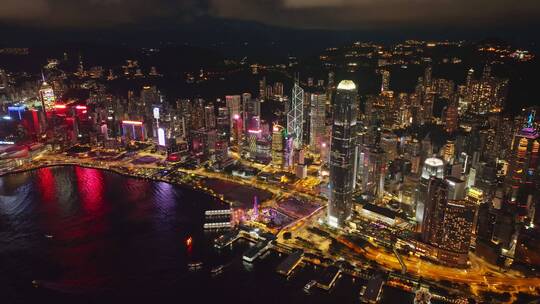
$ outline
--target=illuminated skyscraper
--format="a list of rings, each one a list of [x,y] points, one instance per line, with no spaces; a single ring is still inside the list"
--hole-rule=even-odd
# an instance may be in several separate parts
[[[303,141],[304,105],[304,91],[299,85],[298,80],[296,80],[293,87],[292,92],[291,107],[287,115],[287,130],[288,134],[292,136],[295,149],[296,148],[301,148]]]
[[[526,126],[517,132],[513,139],[509,163],[509,167],[506,178],[506,182],[509,186],[509,192],[512,202],[516,201],[520,186],[524,184],[532,184],[537,177],[539,164],[538,160],[540,147],[540,134],[535,128],[535,110],[531,110],[527,120]],[[525,206],[527,202],[518,202],[521,207]]]
[[[437,248],[437,258],[441,263],[453,266],[464,267],[467,265],[468,257],[468,252],[470,245],[476,206],[465,200],[449,200],[448,197],[449,186],[448,181],[433,177],[429,180],[428,191],[422,229],[422,240],[427,243]]]
[[[320,153],[321,145],[324,140],[326,128],[325,126],[326,108],[326,103],[327,99],[325,93],[315,93],[311,95],[310,120],[310,150],[315,153]]]
[[[447,108],[446,113],[445,128],[446,132],[451,133],[455,132],[457,130],[458,126],[458,112],[457,101],[451,103],[450,104]]]
[[[204,125],[207,130],[214,129],[215,129],[216,125],[215,111],[214,106],[213,104],[209,104],[204,107]]]
[[[231,129],[230,133],[233,134],[234,123],[234,119],[236,116],[240,117],[241,111],[241,96],[239,95],[229,95],[225,97],[226,101],[226,106],[228,109],[229,114],[230,118],[230,125]]]
[[[45,111],[46,111],[53,108],[56,100],[53,88],[45,80],[45,78],[42,74],[42,81],[43,81],[39,91],[39,95],[42,106],[44,110]]]
[[[284,135],[285,129],[281,126],[277,124],[273,126],[272,135],[272,165],[279,168],[282,168],[284,164],[284,151],[285,147],[284,142]]]
[[[419,230],[422,230],[424,223],[425,205],[427,197],[429,182],[431,177],[434,177],[442,179],[444,175],[444,165],[443,161],[437,158],[429,158],[425,160],[422,170],[421,177],[420,181],[416,190],[416,219]]]
[[[354,82],[349,80],[343,80],[338,84],[337,89],[334,107],[331,143],[330,170],[330,199],[328,207],[328,224],[335,227],[343,226],[344,222],[350,217],[352,206],[352,194],[355,182],[354,168],[356,145],[356,130],[358,105],[356,100],[357,96],[357,88]]]
[[[381,73],[382,80],[381,85],[381,92],[389,91],[390,77],[390,71],[386,70],[382,70]]]

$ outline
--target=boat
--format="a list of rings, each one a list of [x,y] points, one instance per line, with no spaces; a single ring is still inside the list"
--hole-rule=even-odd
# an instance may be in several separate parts
[[[315,285],[316,285],[317,282],[315,280],[311,280],[311,281],[307,283],[304,287],[304,292],[309,293],[311,288]]]
[[[203,265],[203,262],[199,261],[195,262],[192,262],[188,263],[188,266],[189,270],[195,271],[198,270],[202,269]]]
[[[224,265],[220,265],[220,266],[215,267],[211,269],[211,275],[216,276],[222,273],[225,267]]]

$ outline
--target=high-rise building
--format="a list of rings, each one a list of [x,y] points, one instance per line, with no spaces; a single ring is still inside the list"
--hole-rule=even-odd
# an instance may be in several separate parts
[[[286,132],[282,126],[275,124],[272,131],[272,165],[281,169],[284,165],[284,152],[285,148],[284,139],[284,132]]]
[[[429,88],[432,84],[432,67],[433,66],[429,65],[425,68],[423,80],[424,82],[423,84],[425,89]]]
[[[452,102],[447,108],[446,112],[445,127],[446,132],[451,133],[455,132],[457,130],[458,126],[458,108],[456,102]]]
[[[214,105],[211,103],[204,107],[204,125],[207,130],[214,129],[216,128],[216,121]]]
[[[360,155],[360,163],[361,173],[360,177],[362,181],[361,186],[362,192],[378,198],[382,198],[384,191],[384,180],[386,172],[386,163],[385,151],[378,147],[374,147],[370,146],[365,148]]]
[[[422,230],[422,240],[436,248],[437,258],[441,263],[458,267],[466,267],[468,260],[468,252],[470,245],[473,227],[474,217],[476,206],[463,199],[459,200],[448,200],[449,185],[447,181],[433,177],[429,180],[427,197]]]
[[[381,79],[382,77],[381,86],[381,92],[389,91],[390,87],[389,88],[390,82],[390,71],[386,70],[382,70],[381,73]]]
[[[343,80],[338,84],[337,89],[334,107],[333,121],[331,143],[330,170],[330,199],[328,207],[328,224],[335,227],[343,226],[344,222],[350,217],[352,208],[352,194],[355,183],[354,169],[356,145],[355,143],[358,105],[357,102],[357,88],[354,82],[349,80]]]
[[[156,104],[158,104],[160,101],[159,93],[156,87],[154,86],[144,86],[141,91],[140,96],[141,94],[141,101],[144,107],[145,106],[150,106]]]
[[[442,179],[444,175],[444,165],[443,161],[437,158],[429,158],[425,160],[422,170],[420,181],[417,186],[415,198],[416,204],[416,218],[418,230],[422,230],[423,229],[427,197],[430,178],[434,177]]]
[[[325,124],[326,114],[326,103],[327,99],[325,93],[315,93],[311,95],[310,120],[310,150],[315,153],[320,153],[321,145],[324,141],[326,130]]]
[[[480,114],[497,113],[501,112],[506,98],[509,80],[507,79],[498,78],[491,76],[491,67],[486,64],[481,79],[475,79],[473,77],[474,72],[470,70],[467,76],[466,101],[468,110],[476,114]]]
[[[293,137],[294,148],[301,148],[303,141],[304,115],[304,91],[299,85],[298,79],[296,80],[293,87],[292,91],[291,106],[289,111],[287,114],[287,133]]]
[[[509,161],[509,166],[506,177],[506,182],[509,187],[509,193],[511,198],[511,202],[515,203],[517,199],[520,187],[525,184],[533,184],[537,178],[538,173],[540,150],[540,135],[538,131],[535,127],[535,111],[531,110],[526,123],[525,127],[518,131],[515,135],[512,142],[512,148]],[[519,207],[525,207],[526,202],[518,202]]]
[[[241,96],[239,95],[229,95],[225,97],[226,101],[226,106],[228,109],[230,120],[230,124],[229,124],[231,129],[230,133],[232,134],[233,133],[234,123],[234,117],[238,116],[239,117],[240,117],[241,111]]]
[[[47,83],[43,76],[43,81],[40,88],[39,93],[41,104],[44,110],[45,111],[53,108],[56,100],[54,92],[52,86]]]
[[[259,118],[261,113],[260,110],[260,100],[258,99],[249,99],[245,98],[243,102],[243,110],[244,128],[245,132],[249,132],[247,131],[251,129],[256,129],[259,127],[252,124],[256,122],[255,117]]]

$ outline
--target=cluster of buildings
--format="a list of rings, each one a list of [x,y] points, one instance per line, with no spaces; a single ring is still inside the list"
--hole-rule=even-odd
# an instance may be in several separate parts
[[[427,66],[424,77],[419,79],[415,94],[400,93],[397,99],[389,88],[389,71],[382,71],[381,91],[378,96],[367,96],[364,113],[360,112],[356,84],[346,80],[339,83],[332,107],[333,114],[330,155],[330,192],[328,212],[328,225],[344,228],[355,227],[356,215],[380,213],[372,219],[394,224],[396,215],[415,232],[416,238],[398,236],[397,248],[454,267],[467,267],[470,249],[495,264],[538,264],[534,236],[540,217],[536,214],[539,198],[539,157],[540,139],[535,108],[524,109],[523,114],[512,118],[501,115],[508,80],[492,77],[487,65],[481,78],[475,80],[469,71],[466,84],[457,86],[447,80],[431,78],[431,66]],[[442,119],[436,119],[432,111],[435,97],[447,102]],[[386,217],[393,217],[387,221],[381,220]],[[428,132],[418,132],[423,127]],[[408,117],[400,121],[400,115]]]
[[[0,95],[4,93],[0,106],[0,151],[4,168],[15,167],[21,154],[28,158],[37,144],[56,151],[77,144],[96,145],[111,149],[128,149],[140,143],[152,143],[172,160],[204,164],[221,171],[232,163],[232,156],[268,165],[276,170],[289,172],[300,178],[307,178],[309,165],[322,181],[321,194],[328,197],[327,225],[348,229],[362,213],[364,208],[381,220],[391,215],[401,220],[381,221],[389,226],[407,222],[408,236],[397,235],[396,247],[450,266],[467,267],[469,250],[494,263],[540,265],[537,239],[540,216],[536,211],[539,199],[539,162],[540,138],[536,108],[525,109],[521,115],[510,117],[502,114],[509,80],[492,76],[490,64],[477,77],[472,69],[467,72],[465,83],[457,84],[452,80],[432,77],[432,64],[426,64],[423,76],[419,77],[413,93],[391,91],[390,69],[380,69],[381,89],[378,95],[359,96],[358,89],[362,84],[349,80],[335,81],[335,72],[329,72],[327,81],[310,79],[304,84],[296,76],[288,97],[281,82],[268,85],[264,77],[260,80],[258,96],[247,93],[226,96],[211,102],[200,98],[167,101],[156,86],[143,86],[139,92],[130,91],[121,97],[108,93],[104,84],[89,80],[66,86],[60,77],[42,78],[31,91],[26,87],[13,87],[6,72],[0,69]],[[275,100],[281,106],[271,119],[264,119],[264,101]],[[60,98],[66,91],[83,89],[90,94],[82,98]],[[138,62],[127,62],[124,68],[126,74],[137,74]],[[74,75],[82,79],[93,79],[81,64]],[[434,113],[435,104],[444,104],[442,113]],[[399,52],[408,53],[403,45]]]

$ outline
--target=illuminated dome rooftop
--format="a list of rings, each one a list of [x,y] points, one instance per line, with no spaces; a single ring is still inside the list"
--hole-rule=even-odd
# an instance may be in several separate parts
[[[340,90],[356,90],[356,86],[354,82],[350,80],[343,80],[338,84],[337,89]]]

